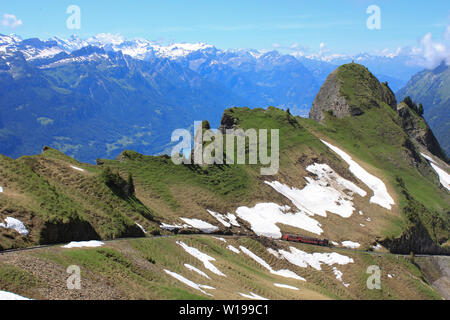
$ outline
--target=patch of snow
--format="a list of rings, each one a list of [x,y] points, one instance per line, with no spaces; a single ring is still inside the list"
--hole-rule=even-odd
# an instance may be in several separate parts
[[[84,241],[78,242],[74,241],[64,246],[61,247],[63,248],[73,248],[92,247],[100,247],[104,245],[104,243],[100,241],[93,240],[91,241]]]
[[[299,276],[295,273],[289,270],[285,269],[280,270],[276,271],[272,269],[272,268],[268,263],[258,256],[246,248],[242,246],[240,246],[240,250],[244,253],[251,257],[254,260],[261,265],[271,273],[280,276],[288,278],[292,278],[298,280],[305,281],[307,280]]]
[[[442,169],[433,163],[430,163],[432,167],[438,175],[439,177],[440,182],[446,189],[450,191],[450,175]]]
[[[183,283],[188,286],[203,293],[204,294],[209,296],[213,296],[209,293],[208,293],[202,289],[216,289],[214,288],[209,286],[203,285],[198,284],[186,278],[181,275],[171,271],[164,269],[165,272],[169,275]]]
[[[238,293],[245,298],[253,300],[269,300],[269,299],[261,297],[261,296],[254,294],[256,293],[250,292],[250,295],[245,294],[241,293]]]
[[[354,263],[353,259],[347,256],[341,255],[335,252],[329,253],[314,253],[310,254],[294,247],[290,247],[290,252],[280,249],[279,253],[291,263],[302,268],[306,268],[310,266],[315,269],[321,271],[321,264],[326,264],[330,266],[336,264],[341,265],[345,265],[350,263]]]
[[[345,287],[349,287],[350,284],[344,283],[343,278],[342,280],[343,273],[340,271],[335,267],[333,267],[333,271],[335,275],[337,280],[339,280]]]
[[[284,284],[282,284],[274,283],[274,286],[281,288],[289,289],[292,290],[299,291],[299,289],[293,286],[288,285]]]
[[[204,221],[197,219],[179,218],[182,220],[187,224],[194,228],[195,228],[205,233],[212,233],[218,230],[219,228]]]
[[[360,224],[361,227],[365,227],[365,225],[364,224]]]
[[[365,214],[361,211],[359,211],[359,215],[363,216]]]
[[[389,274],[387,274],[388,279],[389,278],[393,278],[393,275]]]
[[[240,252],[238,249],[231,245],[229,245],[228,244],[227,249],[237,254],[241,253]]]
[[[437,174],[439,178],[440,182],[446,189],[450,191],[450,176],[447,172],[440,168],[432,158],[422,153],[421,154],[422,156],[429,161],[430,164],[433,169]]]
[[[353,249],[356,249],[360,247],[361,245],[358,243],[350,241],[343,241],[342,244],[342,246]]]
[[[291,213],[287,212],[287,207],[281,206],[274,203],[260,203],[253,208],[241,207],[236,210],[237,215],[242,219],[250,223],[252,230],[258,235],[278,239],[282,237],[281,230],[277,225],[278,223],[287,225],[298,228],[320,235],[323,231],[319,222],[302,212]]]
[[[280,259],[284,258],[278,253],[279,252],[271,248],[267,248],[267,251],[274,256],[279,259]]]
[[[31,60],[40,59],[53,57],[65,51],[60,48],[56,46],[54,47],[52,47],[41,50],[33,50],[33,52],[29,55],[27,55],[26,59],[29,60]]]
[[[435,162],[431,157],[426,155],[427,154],[422,153],[421,154],[427,161],[435,163]]]
[[[92,53],[92,54],[85,56],[69,57],[71,58],[62,59],[51,63],[47,65],[39,66],[39,69],[45,69],[54,68],[63,65],[74,63],[83,63],[87,61],[94,61],[105,60],[109,59],[109,55],[105,54]]]
[[[177,43],[179,44],[174,44],[167,46],[153,45],[153,49],[157,52],[159,56],[163,57],[172,58],[177,58],[186,56],[193,52],[210,48],[213,48],[213,46],[207,44],[201,43]]]
[[[372,221],[371,218],[367,218],[366,220],[367,222],[371,222]]]
[[[352,197],[355,192],[363,197],[367,195],[367,193],[350,181],[343,178],[334,171],[326,164],[319,164],[315,164],[307,167],[307,170],[317,176],[316,180],[306,176],[307,185],[302,189],[292,188],[277,181],[271,182],[264,182],[293,202],[299,210],[303,210],[307,213],[312,216],[316,214],[325,217],[327,216],[327,211],[334,213],[344,218],[349,218],[353,213],[355,209],[353,206]]]
[[[147,232],[144,228],[143,226],[136,222],[135,223],[146,235]]]
[[[86,171],[85,170],[81,168],[75,166],[71,166],[72,169],[82,172]]]
[[[191,226],[184,224],[186,225],[174,224],[173,225],[162,223],[160,226],[161,229],[172,231],[176,229],[181,229],[188,228]]]
[[[379,244],[378,243],[375,245],[371,247],[375,250],[381,250],[384,248]]]
[[[335,246],[339,246],[339,243],[334,241],[331,241],[331,243]]]
[[[31,300],[33,299],[26,298],[16,294],[4,291],[0,291],[0,300],[5,301],[22,300]]]
[[[326,146],[336,153],[349,165],[349,169],[352,173],[355,176],[370,188],[374,193],[373,197],[370,200],[371,203],[377,204],[389,210],[390,210],[395,203],[393,199],[389,194],[385,185],[382,180],[373,175],[369,173],[364,169],[356,162],[346,153],[340,149],[322,140],[321,140]]]
[[[0,193],[3,193],[4,192],[3,187],[0,186]]]
[[[215,218],[222,224],[226,227],[229,228],[232,226],[240,227],[240,226],[236,219],[237,219],[236,216],[230,213],[229,213],[226,215],[214,212],[215,211],[207,210],[207,212]]]
[[[19,220],[11,217],[7,217],[5,220],[5,223],[0,223],[0,228],[11,229],[15,230],[16,231],[20,234],[24,236],[26,236],[30,233],[29,232],[23,223]]]
[[[178,246],[179,245],[188,253],[199,260],[204,264],[205,268],[209,270],[215,274],[221,276],[226,277],[226,275],[224,274],[211,263],[211,261],[216,261],[216,259],[206,254],[195,248],[191,247],[190,247],[183,242],[179,241],[177,241]]]
[[[227,240],[223,238],[219,237],[213,237],[213,238],[225,243],[227,243]]]
[[[210,279],[210,278],[207,274],[195,267],[189,264],[184,264],[184,266],[188,269],[197,273],[202,276],[207,278]]]

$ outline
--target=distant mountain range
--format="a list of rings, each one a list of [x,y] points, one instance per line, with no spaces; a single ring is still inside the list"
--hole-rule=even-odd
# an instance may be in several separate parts
[[[421,68],[409,65],[407,58],[402,56],[378,56],[363,54],[356,56],[339,56],[320,57],[282,54],[276,51],[267,52],[254,50],[221,50],[207,44],[174,44],[165,46],[143,39],[127,40],[120,36],[101,34],[85,40],[73,36],[69,39],[52,38],[46,41],[34,38],[23,40],[16,36],[0,36],[0,104],[0,153],[14,157],[37,153],[45,144],[56,148],[82,161],[93,162],[96,157],[112,158],[118,155],[123,149],[130,148],[146,154],[164,153],[170,144],[170,134],[175,128],[191,128],[194,120],[219,119],[225,109],[234,106],[265,107],[271,105],[285,109],[289,108],[293,114],[306,117],[313,101],[327,75],[339,65],[353,60],[366,66],[382,81],[388,81],[391,88],[396,92]]]

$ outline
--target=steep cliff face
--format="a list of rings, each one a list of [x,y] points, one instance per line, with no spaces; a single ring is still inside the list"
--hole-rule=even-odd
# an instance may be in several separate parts
[[[310,118],[320,122],[325,121],[325,112],[340,119],[348,116],[359,116],[369,109],[380,107],[380,104],[384,103],[395,109],[397,104],[394,93],[390,89],[387,83],[380,83],[376,77],[365,67],[355,63],[351,63],[340,67],[330,74],[320,90],[313,103],[310,113]]]
[[[315,120],[321,122],[325,119],[324,112],[332,112],[334,116],[341,118],[347,116],[351,113],[350,108],[347,101],[340,93],[340,89],[338,79],[338,70],[336,70],[332,73],[331,73],[320,90],[313,103],[310,113],[310,118]]]
[[[424,117],[434,133],[440,144],[450,158],[450,137],[449,133],[450,129],[450,66],[443,64],[432,70],[424,70],[414,75],[405,87],[396,93],[397,99],[402,100],[408,96],[413,100],[423,104],[424,112]]]
[[[397,108],[397,112],[400,118],[401,123],[402,127],[409,137],[413,139],[419,143],[423,146],[429,151],[433,154],[446,161],[446,156],[441,147],[435,136],[429,127],[424,119],[417,114],[405,103],[401,102]]]

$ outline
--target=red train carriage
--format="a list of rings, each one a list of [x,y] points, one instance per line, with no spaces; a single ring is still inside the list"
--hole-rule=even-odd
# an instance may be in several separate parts
[[[300,236],[302,235],[297,235],[283,234],[282,239],[286,241],[296,242],[310,244],[322,246],[329,246],[329,240],[327,239],[320,239],[308,237]]]

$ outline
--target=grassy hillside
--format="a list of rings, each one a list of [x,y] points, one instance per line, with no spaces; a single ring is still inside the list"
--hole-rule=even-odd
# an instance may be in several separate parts
[[[342,280],[347,286],[337,279],[332,267],[322,263],[319,271],[310,266],[304,268],[292,264],[286,260],[280,260],[268,252],[266,248],[290,250],[286,243],[276,241],[263,244],[253,239],[244,237],[237,238],[229,237],[223,240],[204,236],[178,236],[173,238],[164,238],[129,240],[110,242],[101,248],[85,249],[67,249],[55,247],[20,253],[8,254],[0,256],[0,289],[10,291],[33,299],[218,299],[222,300],[245,299],[240,293],[247,294],[254,293],[264,298],[278,300],[333,299],[440,299],[439,295],[422,276],[420,270],[405,257],[397,257],[391,254],[379,255],[344,250],[295,245],[294,247],[307,253],[320,253],[335,252],[353,259],[353,263],[342,265],[334,265],[342,274]],[[210,262],[226,276],[220,276],[207,269],[202,262],[189,254],[177,243],[179,241],[216,259]],[[273,274],[242,251],[241,245],[262,259],[274,270],[289,270],[304,278],[306,282]],[[66,268],[71,265],[78,265],[81,270],[81,280],[82,290],[66,290]],[[381,269],[381,290],[369,290],[366,283],[369,276],[366,272],[369,265],[378,265]],[[205,289],[201,292],[168,275],[164,270],[176,273],[197,284],[207,285],[215,289]],[[208,278],[186,268],[185,263],[193,266],[206,274]],[[276,287],[275,284],[289,285],[300,290]],[[241,252],[235,253],[227,249],[230,244]]]
[[[130,236],[141,236],[145,235],[134,222],[140,222],[144,225],[151,225],[152,213],[134,196],[125,196],[116,193],[101,180],[101,170],[94,166],[80,163],[52,149],[48,149],[38,156],[25,157],[15,160],[5,157],[0,157],[1,185],[4,189],[4,193],[0,194],[1,212],[2,217],[13,216],[23,221],[30,231],[30,236],[25,238],[10,230],[2,229],[0,246],[4,249],[29,245],[88,239],[109,239]]]

